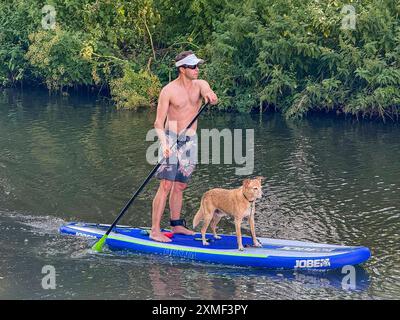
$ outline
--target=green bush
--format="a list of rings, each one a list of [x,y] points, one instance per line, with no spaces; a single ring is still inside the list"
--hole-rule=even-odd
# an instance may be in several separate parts
[[[116,104],[117,108],[122,109],[137,109],[140,107],[156,107],[158,95],[161,89],[161,84],[156,76],[145,70],[141,70],[137,73],[127,65],[124,69],[124,75],[123,77],[111,80],[110,84],[112,97]]]
[[[25,54],[29,46],[28,34],[37,29],[37,21],[40,21],[40,10],[33,10],[38,6],[37,1],[32,0],[20,1],[11,0],[9,1],[0,1],[0,86],[5,86],[12,85],[23,80],[27,80],[30,76],[30,66],[25,58]]]
[[[341,30],[342,15],[341,10],[348,1],[318,1],[276,0],[269,6],[263,0],[246,1],[226,14],[222,23],[217,23],[212,42],[208,46],[212,56],[212,61],[208,68],[214,70],[211,75],[215,83],[224,108],[232,106],[241,111],[250,111],[256,108],[273,107],[281,111],[288,117],[300,117],[312,110],[334,110],[355,115],[369,115],[383,118],[397,114],[400,78],[399,59],[400,39],[399,6],[389,2],[371,1],[351,1],[357,11],[356,30]]]
[[[43,82],[52,90],[73,86],[91,85],[109,89],[118,108],[132,108],[155,105],[159,88],[176,77],[172,59],[182,50],[193,50],[208,62],[202,68],[201,76],[208,80],[220,98],[218,109],[241,112],[262,111],[271,108],[293,118],[306,116],[309,111],[331,111],[359,116],[378,117],[384,119],[397,117],[399,109],[400,77],[400,3],[393,1],[368,0],[275,0],[268,2],[261,0],[246,0],[239,2],[229,2],[225,0],[50,0],[56,11],[57,30],[44,30],[41,26],[41,7],[49,1],[25,0],[0,1],[0,59],[5,62],[0,65],[0,85],[8,85],[19,82]],[[342,29],[342,20],[347,13],[342,11],[346,5],[354,6],[356,14],[356,29]]]
[[[58,27],[53,31],[44,30],[30,34],[29,38],[31,42],[26,57],[34,68],[34,74],[38,77],[44,78],[43,79],[50,90],[62,90],[64,87],[78,85],[88,85],[92,84],[92,69],[90,63],[80,54],[83,47],[83,42],[84,36],[78,33],[63,31]]]

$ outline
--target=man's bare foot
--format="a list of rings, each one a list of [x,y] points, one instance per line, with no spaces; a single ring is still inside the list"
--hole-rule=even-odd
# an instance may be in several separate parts
[[[161,232],[159,232],[151,231],[149,235],[149,238],[155,241],[162,242],[169,242],[173,241],[168,237],[166,236]]]
[[[180,226],[176,226],[172,227],[172,232],[175,234],[193,235],[195,234],[195,232],[190,230],[183,226],[179,225]]]

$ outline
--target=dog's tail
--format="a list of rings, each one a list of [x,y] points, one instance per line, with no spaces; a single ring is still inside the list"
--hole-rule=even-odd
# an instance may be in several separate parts
[[[193,219],[193,230],[198,225],[201,220],[203,220],[203,201],[204,197],[203,196],[200,203],[200,207]]]

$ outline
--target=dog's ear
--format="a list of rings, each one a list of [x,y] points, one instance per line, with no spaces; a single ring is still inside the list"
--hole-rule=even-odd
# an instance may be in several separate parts
[[[266,179],[266,178],[262,176],[258,176],[254,179],[257,179],[261,181],[261,182]]]
[[[243,181],[243,187],[248,187],[249,184],[251,180],[250,179],[246,179],[244,180]]]

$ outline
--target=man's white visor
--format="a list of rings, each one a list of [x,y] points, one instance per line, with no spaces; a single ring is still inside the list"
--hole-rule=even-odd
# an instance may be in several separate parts
[[[192,54],[185,57],[185,58],[175,63],[175,66],[178,67],[182,66],[183,65],[191,65],[191,66],[199,64],[204,63],[204,60],[202,59],[198,59],[195,54]]]

